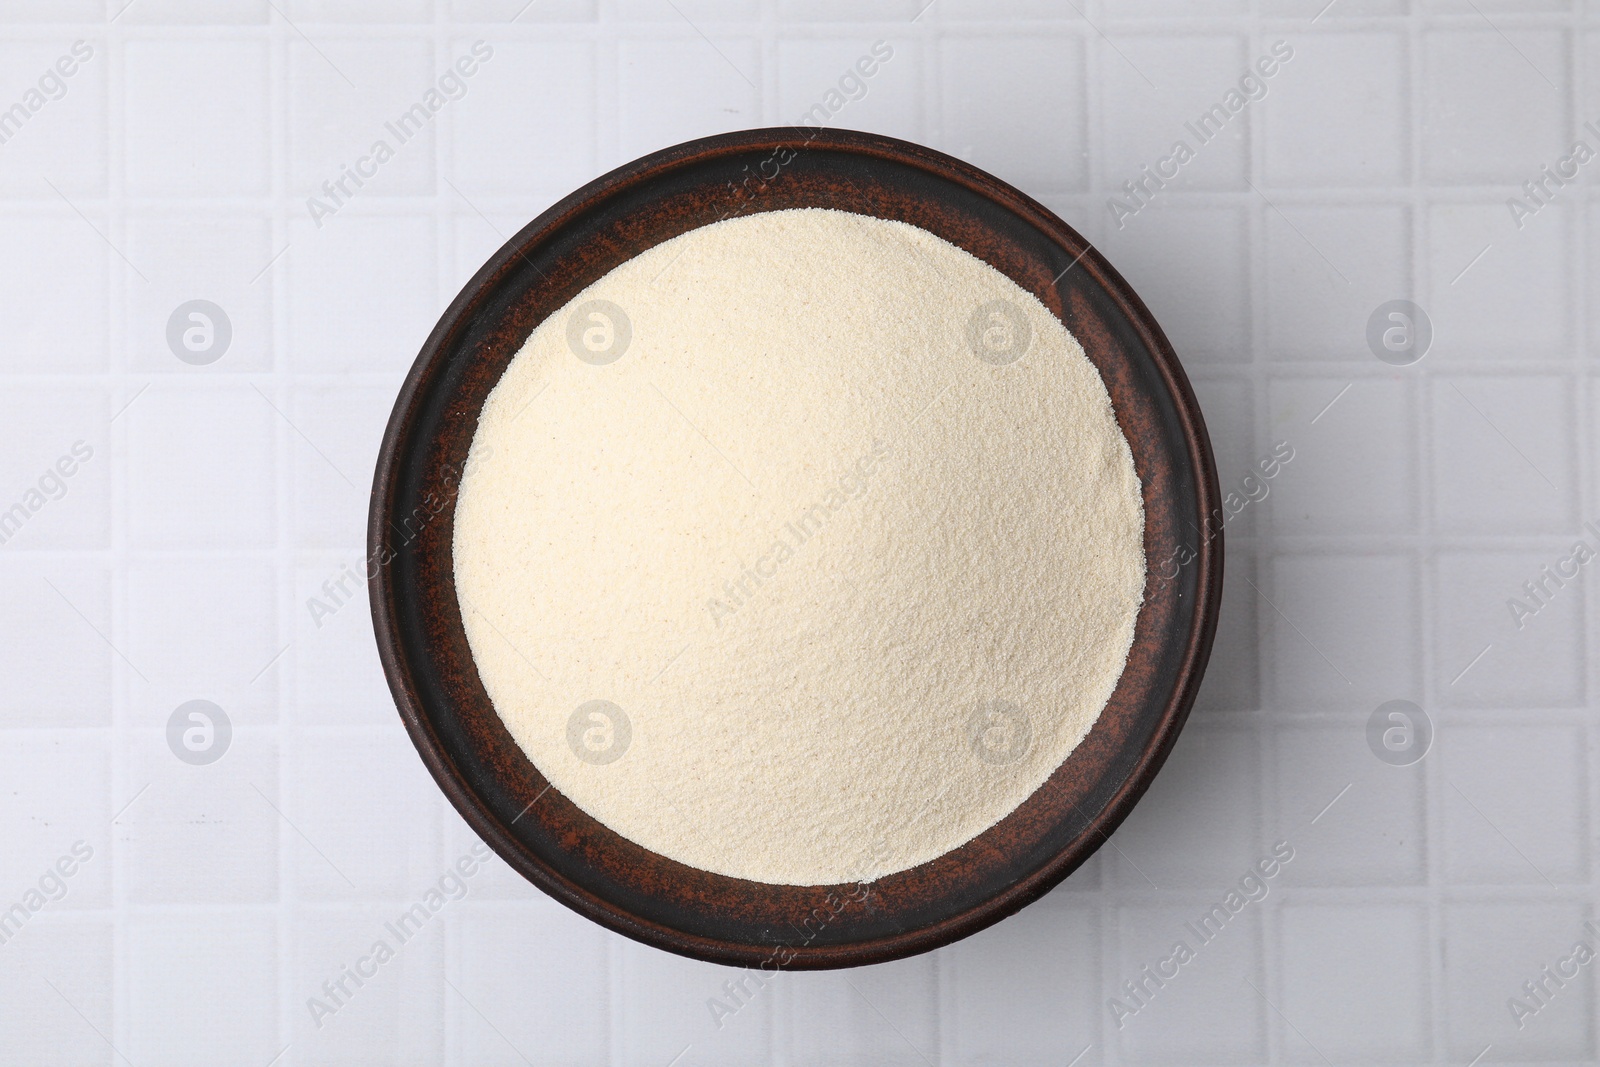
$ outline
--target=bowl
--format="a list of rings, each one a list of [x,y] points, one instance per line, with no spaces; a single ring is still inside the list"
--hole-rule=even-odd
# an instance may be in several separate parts
[[[483,840],[528,880],[580,914],[636,940],[701,960],[773,970],[833,968],[887,961],[942,946],[1001,920],[1046,893],[1094,853],[1144,793],[1174,743],[1192,703],[1212,645],[1222,578],[1219,494],[1213,458],[1201,415],[1180,363],[1147,308],[1098,252],[1050,211],[1001,180],[957,159],[904,141],[855,132],[780,127],[717,135],[662,150],[602,176],[542,213],[495,254],[456,297],[426,340],[399,393],[375,470],[368,529],[370,603],[383,668],[405,727],[441,789]],[[1008,276],[1060,318],[1101,373],[1142,482],[1147,585],[1124,675],[1090,733],[1036,792],[997,824],[948,854],[864,886],[777,886],[704,872],[647,850],[599,823],[550,786],[498,718],[473,663],[455,593],[452,551],[455,496],[484,401],[534,327],[611,269],[656,244],[703,225],[752,212],[821,206],[910,223],[957,245]]]

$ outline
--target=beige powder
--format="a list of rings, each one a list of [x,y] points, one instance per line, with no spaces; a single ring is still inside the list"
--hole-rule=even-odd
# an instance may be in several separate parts
[[[990,827],[1030,796],[1091,729],[1124,668],[1144,587],[1140,483],[1102,381],[1076,341],[1034,297],[965,251],[912,226],[826,209],[761,213],[694,230],[624,263],[535,330],[485,404],[456,510],[455,573],[468,639],[486,690],[515,740],[556,789],[629,840],[696,868],[764,882],[809,885],[873,879],[938,857]]]

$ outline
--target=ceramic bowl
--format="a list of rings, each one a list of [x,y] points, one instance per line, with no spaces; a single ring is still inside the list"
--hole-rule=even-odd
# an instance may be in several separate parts
[[[513,868],[562,903],[614,931],[670,951],[727,964],[803,970],[876,963],[936,948],[997,922],[1046,893],[1094,853],[1142,796],[1171,748],[1194,699],[1211,647],[1223,574],[1217,479],[1204,423],[1180,363],[1144,304],[1099,253],[1050,211],[1001,180],[939,152],[888,137],[785,127],[709,137],[657,152],[597,179],[538,216],[487,262],[453,301],[423,346],[395,402],[375,473],[369,521],[370,601],[382,662],[400,714],[425,764],[463,817]],[[771,885],[704,872],[651,852],[598,823],[548,784],[498,719],[473,664],[453,583],[452,543],[456,486],[486,397],[533,329],[584,288],[632,256],[691,229],[741,214],[818,205],[914,224],[962,248],[1006,274],[1061,319],[1102,374],[1143,484],[1148,581],[1127,666],[1110,701],[1084,741],[1018,809],[962,847],[914,868],[878,880],[865,895],[847,887]]]

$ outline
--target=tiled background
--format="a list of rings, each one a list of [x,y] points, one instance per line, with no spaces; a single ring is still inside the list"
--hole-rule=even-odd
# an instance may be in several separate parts
[[[0,909],[23,899],[80,840],[93,854],[0,950],[0,1062],[114,1064],[1066,1064],[1595,1062],[1596,966],[1584,967],[1518,1028],[1508,1001],[1573,948],[1595,908],[1594,565],[1517,630],[1506,602],[1600,518],[1595,446],[1600,216],[1592,163],[1520,229],[1505,202],[1600,120],[1600,2],[1575,0],[934,0],[853,0],[82,0],[7,0],[0,46],[0,109],[17,101],[80,38],[94,54],[0,149],[0,511],[19,501],[80,440],[94,452],[0,549]],[[832,121],[925,142],[990,169],[1043,200],[1094,241],[1152,305],[1196,381],[1229,489],[1280,440],[1296,457],[1230,528],[1225,616],[1200,706],[1157,784],[1109,847],[1047,899],[985,933],[928,956],[856,972],[784,976],[719,1029],[706,1005],[731,974],[612,937],[534,892],[497,862],[319,1028],[306,1004],[475,843],[411,751],[381,680],[363,598],[314,623],[305,601],[362,558],[364,505],[380,431],[403,373],[446,301],[507,235],[577,184],[649,150],[710,131],[795,122],[878,39],[895,55]],[[319,228],[305,204],[477,39],[495,49],[466,92]],[[1295,55],[1153,203],[1117,227],[1106,201],[1281,38]],[[1226,929],[1119,1029],[1106,1002],[1282,839],[1296,857]],[[1367,350],[1367,316],[1393,298],[1414,298],[1431,316],[1436,340],[1420,364],[1392,368]],[[190,767],[168,751],[164,726],[178,704],[199,697],[225,708],[235,734],[221,762]],[[1420,763],[1390,767],[1368,750],[1367,718],[1391,698],[1425,707],[1437,737]],[[164,340],[168,315],[194,297],[225,308],[234,340],[211,366],[180,363]]]

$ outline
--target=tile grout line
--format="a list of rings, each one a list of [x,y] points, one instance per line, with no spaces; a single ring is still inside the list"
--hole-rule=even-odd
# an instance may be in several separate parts
[[[132,419],[125,418],[112,428],[112,452],[113,488],[111,601],[113,614],[111,631],[124,648],[133,630],[128,576],[130,499],[128,494]],[[128,879],[132,860],[113,823],[109,828],[113,869],[112,988],[110,1030],[117,1048],[131,1048],[132,978],[128,921]],[[125,124],[120,120],[126,101],[122,28],[110,22],[102,30],[106,54],[107,226],[124,245],[123,200],[125,193]],[[127,308],[131,297],[127,270],[112,267],[107,289],[112,301],[107,318],[110,365],[107,384],[120,405],[132,379]],[[120,783],[121,795],[131,795],[134,789],[132,738],[134,678],[127,666],[113,658],[114,781]],[[105,18],[112,14],[108,3]]]
[[[1577,482],[1578,524],[1597,519],[1596,481],[1600,474],[1593,455],[1597,394],[1589,350],[1596,323],[1586,297],[1593,290],[1591,272],[1597,268],[1590,251],[1595,232],[1596,203],[1593,188],[1582,188],[1573,209],[1578,215],[1571,227],[1573,260],[1569,277],[1577,288],[1566,295],[1574,309],[1571,344],[1577,410],[1573,417],[1574,441],[1577,453],[1572,472]],[[1600,879],[1600,854],[1594,846],[1594,824],[1600,808],[1600,754],[1595,751],[1593,726],[1586,714],[1581,720],[1584,739],[1587,805],[1581,838],[1589,852],[1586,866],[1587,886],[1594,887]],[[1572,126],[1579,126],[1586,118],[1580,110],[1591,86],[1590,65],[1582,60],[1596,35],[1585,27],[1576,5],[1572,13],[1568,47]],[[1586,648],[1600,621],[1593,593],[1596,584],[1591,574],[1578,589],[1585,605],[1578,622],[1584,629],[1579,645]],[[1600,661],[1587,655],[1580,703],[1588,709],[1600,687]],[[1600,988],[1591,983],[1588,992],[1590,1018],[1600,1016]],[[1592,899],[1581,909],[1590,920],[1596,913]]]
[[[1432,367],[1422,367],[1414,380],[1403,379],[1404,367],[1396,375],[1408,393],[1408,403],[1414,413],[1411,432],[1414,461],[1409,475],[1415,482],[1416,511],[1410,519],[1419,537],[1415,547],[1407,551],[1415,569],[1418,603],[1420,691],[1416,696],[1435,721],[1434,752],[1422,762],[1420,787],[1423,805],[1423,839],[1426,888],[1425,916],[1428,927],[1428,1039],[1433,1063],[1445,1062],[1446,1053],[1443,931],[1441,842],[1443,829],[1438,749],[1439,710],[1435,673],[1438,669],[1435,653],[1437,586],[1434,544],[1436,530],[1434,513],[1433,380]],[[1407,17],[1408,151],[1409,156],[1412,300],[1425,307],[1434,304],[1433,274],[1427,253],[1432,225],[1430,191],[1426,183],[1422,131],[1426,116],[1423,98],[1426,79],[1423,17],[1413,9]],[[1440,354],[1428,353],[1436,361]]]
[[[1270,413],[1271,341],[1268,318],[1269,284],[1267,276],[1267,217],[1262,195],[1256,195],[1245,210],[1246,239],[1249,258],[1246,297],[1249,301],[1247,316],[1250,333],[1248,369],[1252,409],[1250,425],[1251,457],[1264,454],[1263,442],[1271,439]],[[1280,903],[1276,900],[1250,919],[1258,933],[1258,952],[1253,964],[1263,984],[1276,992],[1282,976],[1274,935]],[[1246,186],[1268,184],[1265,109],[1242,115],[1246,138]],[[1262,53],[1265,36],[1261,28],[1260,0],[1250,0],[1249,28],[1243,39],[1244,62],[1247,66]],[[1267,775],[1257,774],[1253,836],[1259,854],[1266,854],[1262,845],[1266,835],[1268,792]],[[1269,727],[1270,720],[1263,719],[1254,724],[1257,767],[1275,766],[1269,761],[1277,746],[1277,733]],[[1270,1064],[1281,1059],[1281,1041],[1271,1018],[1265,1015],[1256,1029],[1257,1047],[1263,1050]],[[1259,706],[1263,699],[1264,647],[1258,635],[1255,696]],[[1267,536],[1266,525],[1272,515],[1252,515],[1252,527]],[[1273,802],[1281,798],[1281,784],[1273,774],[1271,784]],[[1259,604],[1254,604],[1259,624],[1266,620],[1259,612]]]
[[[270,160],[271,220],[268,255],[290,243],[287,176],[291,163],[291,50],[286,26],[269,12],[267,31],[271,143]],[[291,1044],[280,1063],[287,1067],[303,1062],[300,1050],[293,1048],[295,995],[289,961],[295,954],[294,925],[298,868],[293,841],[276,818],[273,823],[278,849],[276,928],[278,986],[280,999],[276,1048]],[[292,602],[294,574],[292,563],[285,567],[286,526],[293,496],[291,487],[286,496],[285,483],[292,478],[294,440],[280,418],[273,421],[273,487],[277,500],[274,508],[275,646],[293,631],[292,620],[285,631],[285,583]],[[294,263],[278,260],[251,284],[267,284],[271,335],[268,340],[269,388],[284,411],[292,411],[292,395],[285,400],[287,317],[286,287],[279,284],[280,272],[291,270]],[[274,734],[278,804],[289,807],[292,794],[291,766],[295,756],[294,738],[286,720],[285,698],[293,689],[283,684],[286,671],[292,679],[300,660],[300,649],[291,649],[265,680],[274,686]]]

